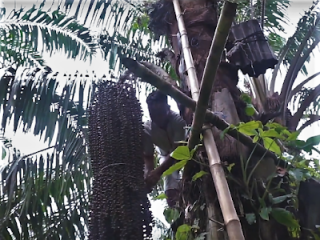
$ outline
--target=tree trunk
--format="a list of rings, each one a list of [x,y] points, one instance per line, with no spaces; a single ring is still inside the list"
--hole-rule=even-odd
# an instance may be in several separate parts
[[[195,66],[197,78],[200,86],[212,41],[217,24],[217,2],[214,0],[190,1],[180,1],[181,9],[183,13],[183,19],[186,27],[190,48]],[[238,69],[233,65],[225,61],[224,55],[217,70],[209,104],[214,111],[220,111],[226,116],[225,120],[229,123],[236,124],[240,122],[246,122],[252,119],[245,114],[246,104],[240,99],[241,91],[237,88],[238,80]],[[180,87],[190,91],[190,87],[187,83],[186,78],[188,78],[183,55],[177,21],[172,15],[172,3],[163,0],[154,5],[154,11],[149,14],[150,18],[150,29],[157,34],[165,33],[168,37],[172,46],[177,63],[174,67],[182,83]],[[199,200],[199,194],[205,193],[205,199],[207,207],[208,229],[211,225],[217,229],[217,223],[213,224],[209,219],[215,216],[220,216],[220,210],[216,203],[212,202],[214,190],[207,187],[200,186],[191,181],[192,176],[200,171],[200,166],[194,162],[187,167],[185,167],[183,177],[183,194],[184,202],[192,205]],[[231,138],[225,136],[222,140],[220,136],[221,130],[215,129],[214,139],[222,162],[235,163],[235,168],[239,168],[242,156],[246,155],[247,150],[242,144]],[[250,231],[254,228],[258,229],[259,225],[255,224],[251,225],[247,224],[245,217],[241,216],[242,226],[246,235],[246,239],[263,239],[270,240],[277,239],[267,235],[273,231]],[[270,230],[270,226],[279,226],[268,221],[268,224],[261,224],[266,229]],[[222,234],[210,232],[212,238],[206,239],[214,239],[218,237],[219,240]],[[240,210],[243,204],[241,202],[234,203],[240,216]],[[240,197],[240,194],[236,194],[231,193],[233,197]],[[166,28],[161,29],[161,22]],[[243,189],[238,188],[238,193]]]

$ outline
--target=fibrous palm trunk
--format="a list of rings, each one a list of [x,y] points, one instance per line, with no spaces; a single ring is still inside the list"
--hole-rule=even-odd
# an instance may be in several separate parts
[[[199,85],[201,86],[201,82],[204,72],[208,55],[217,24],[217,0],[203,0],[201,1],[180,1],[180,3],[183,14],[176,18],[183,17],[194,64]],[[251,120],[245,113],[245,108],[246,104],[240,99],[241,91],[237,88],[238,80],[238,69],[230,63],[226,62],[224,56],[222,56],[220,64],[217,70],[209,104],[214,111],[219,110],[225,114],[227,119],[231,123],[236,124],[240,121],[245,122]],[[178,29],[177,19],[173,16],[172,5],[169,1],[160,1],[152,5],[152,11],[149,12],[150,20],[150,29],[159,35],[167,34],[173,49],[177,64],[174,66],[182,84],[180,86],[186,90],[192,90],[190,84],[187,80],[189,76],[186,66],[181,41],[181,36]],[[206,190],[206,199],[215,200],[214,191],[208,192],[208,189],[204,190],[191,181],[192,176],[201,169],[195,162],[191,162],[185,167],[183,179],[184,185],[184,203],[193,204],[199,199],[197,195]],[[220,135],[221,131],[215,130],[214,138],[222,162],[235,163],[240,166],[239,143],[234,139],[226,136],[221,140]],[[243,224],[243,228],[247,225],[248,229],[244,229],[246,239],[257,239],[262,236],[260,230],[252,232],[248,224]],[[227,89],[228,94],[232,97],[229,103],[234,106],[230,108],[224,108],[216,104],[222,102],[226,94],[219,94],[223,89]],[[264,232],[269,233],[271,228],[279,225],[273,224],[262,224],[265,228]],[[265,234],[262,239],[272,239],[275,235]],[[235,204],[240,216],[240,210],[243,206],[242,203]],[[220,219],[214,219],[217,221],[224,222]],[[194,192],[190,193],[191,188]],[[242,218],[244,222],[247,219]],[[160,25],[167,26],[164,28]]]

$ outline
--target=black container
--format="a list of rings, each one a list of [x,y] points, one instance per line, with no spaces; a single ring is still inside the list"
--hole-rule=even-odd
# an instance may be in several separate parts
[[[257,77],[261,74],[265,73],[267,69],[271,68],[273,69],[278,62],[276,57],[270,47],[266,38],[263,33],[260,25],[257,20],[248,20],[250,21],[243,22],[237,25],[233,26],[230,30],[229,40],[233,43],[231,49],[227,49],[227,59],[233,64],[240,68],[243,73],[247,74],[251,77]]]

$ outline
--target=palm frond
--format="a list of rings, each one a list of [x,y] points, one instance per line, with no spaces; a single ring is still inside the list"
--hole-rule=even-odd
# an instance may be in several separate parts
[[[278,75],[280,70],[280,66],[283,65],[288,68],[290,68],[297,60],[295,60],[303,54],[306,58],[305,62],[300,63],[300,68],[296,67],[299,73],[300,69],[304,74],[308,74],[305,65],[309,60],[308,56],[309,56],[313,49],[312,43],[314,43],[317,35],[319,34],[317,25],[318,21],[317,5],[320,1],[318,0],[313,2],[312,6],[304,14],[299,20],[297,26],[296,30],[293,35],[289,38],[278,55],[279,61],[274,70],[272,76],[270,83],[270,89],[272,93],[274,92],[275,84]],[[292,73],[286,76],[287,79],[291,78]]]
[[[303,117],[304,112],[309,108],[310,108],[311,104],[318,101],[320,94],[320,85],[319,85],[307,93],[309,94],[308,95],[304,97],[301,101],[298,111],[294,114],[290,124],[292,124],[293,128],[296,129],[300,121]],[[316,109],[314,108],[313,109],[314,112]],[[317,109],[318,110],[319,112],[319,109]]]
[[[142,2],[138,2],[132,3],[130,1],[120,0],[95,0],[85,1],[81,0],[77,1],[71,0],[64,0],[60,1],[56,0],[56,2],[59,2],[59,8],[61,8],[68,13],[73,13],[77,19],[84,18],[83,23],[92,26],[108,26],[112,21],[117,32],[121,28],[120,25],[124,28],[130,28],[130,24],[128,24],[128,20],[130,17],[130,12],[135,11],[135,13],[139,15],[142,11],[141,10]]]
[[[45,62],[43,58],[38,52],[34,51],[33,47],[30,43],[30,42],[23,43],[17,48],[13,43],[13,39],[6,38],[6,45],[2,42],[0,42],[0,58],[2,58],[2,67],[15,66],[27,66],[25,65],[40,67],[45,67]]]
[[[41,239],[70,239],[77,237],[84,240],[86,232],[85,224],[88,220],[88,198],[90,175],[89,165],[85,159],[86,157],[84,146],[82,149],[77,149],[77,160],[73,162],[65,160],[71,156],[63,153],[61,158],[57,153],[48,153],[43,155],[31,156],[21,156],[17,150],[12,152],[12,159],[0,173],[1,188],[0,209],[1,214],[0,225],[0,235],[1,239]],[[67,153],[66,149],[62,152]],[[74,138],[69,140],[74,141]]]
[[[2,127],[7,127],[6,122],[12,119],[15,131],[20,124],[28,131],[34,124],[33,133],[41,136],[54,143],[49,147],[51,151],[46,154],[34,154],[22,155],[15,150],[12,154],[12,160],[8,162],[6,166],[2,166],[0,174],[0,189],[1,193],[0,206],[1,217],[0,222],[0,239],[11,239],[13,235],[18,239],[68,239],[78,236],[81,240],[85,238],[88,212],[88,193],[90,189],[91,169],[86,150],[85,133],[83,129],[86,125],[86,114],[84,97],[90,93],[90,79],[87,86],[84,81],[85,76],[65,76],[65,85],[53,74],[44,70],[36,69],[21,68],[16,71],[12,68],[2,72],[0,79],[0,101],[3,106]]]
[[[297,94],[302,91],[303,87],[309,82],[319,75],[320,75],[320,72],[318,72],[314,74],[303,81],[293,89],[290,93],[288,100],[289,101]]]
[[[5,18],[2,18],[0,22],[0,38],[2,45],[8,46],[6,48],[24,54],[26,49],[33,49],[33,52],[38,52],[37,56],[41,54],[45,51],[50,53],[50,56],[55,50],[64,51],[68,58],[74,58],[78,57],[81,59],[91,58],[96,50],[96,45],[93,38],[90,34],[89,29],[78,23],[73,17],[69,17],[58,10],[51,12],[42,11],[34,6],[27,11],[21,9],[18,11],[15,10]],[[6,55],[2,55],[3,61],[7,60]]]
[[[12,68],[10,73],[8,68],[0,70],[0,105],[2,105],[3,114],[2,115],[2,128],[6,129],[9,121],[13,121],[14,132],[21,125],[24,131],[29,131],[35,122],[33,133],[40,136],[44,136],[44,140],[51,142],[55,135],[55,131],[64,127],[69,123],[79,127],[86,125],[86,118],[83,103],[83,99],[91,90],[91,85],[92,79],[88,75],[76,74],[72,76],[61,76],[57,73],[53,73],[37,68],[19,68],[17,72]],[[58,91],[61,86],[62,92]],[[61,131],[59,131],[58,138],[61,134]],[[78,101],[82,101],[80,105]]]
[[[298,131],[300,132],[305,129],[305,128],[310,126],[311,124],[315,123],[315,122],[320,120],[320,116],[318,115],[309,115],[306,117],[310,120],[308,120],[299,127]]]
[[[277,31],[284,31],[283,24],[288,24],[288,18],[286,14],[285,15],[286,11],[289,6],[289,0],[270,0],[266,1],[265,12],[264,30],[270,33],[274,33]],[[236,18],[237,22],[241,22],[249,20],[253,17],[257,19],[261,18],[261,0],[256,1],[252,6],[250,0],[246,0],[244,1],[240,1],[237,12]]]

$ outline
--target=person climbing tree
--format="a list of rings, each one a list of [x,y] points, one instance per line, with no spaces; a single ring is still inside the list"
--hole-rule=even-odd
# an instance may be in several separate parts
[[[144,123],[144,151],[145,173],[145,181],[148,189],[150,192],[160,179],[162,174],[174,164],[176,160],[171,157],[170,155],[179,144],[177,142],[186,140],[186,129],[185,131],[186,122],[181,117],[181,116],[173,112],[168,104],[166,95],[157,90],[149,94],[146,100],[151,120]],[[174,173],[168,176],[164,177],[164,190],[167,197],[167,202],[169,207],[174,207],[179,196],[179,172],[175,171]],[[156,169],[154,165],[154,145],[156,146],[160,155],[160,164]]]

